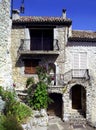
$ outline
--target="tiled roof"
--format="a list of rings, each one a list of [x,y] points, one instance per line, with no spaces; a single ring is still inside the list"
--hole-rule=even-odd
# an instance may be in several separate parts
[[[20,24],[29,23],[54,23],[52,24],[57,23],[61,24],[68,23],[69,25],[73,22],[71,20],[66,18],[67,19],[65,19],[61,17],[42,17],[38,16],[40,17],[36,16],[38,17],[34,16],[25,16],[21,17],[19,18],[21,19],[13,20],[13,24],[16,23],[14,24],[19,23],[17,24],[22,23]]]
[[[96,42],[96,32],[88,31],[72,31],[72,35],[71,38],[70,36],[68,40],[70,41],[81,42],[81,41],[84,42]]]

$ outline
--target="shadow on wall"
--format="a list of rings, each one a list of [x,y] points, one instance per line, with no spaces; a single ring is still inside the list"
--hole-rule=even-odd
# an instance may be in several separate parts
[[[70,97],[72,101],[72,109],[76,110],[85,117],[86,115],[86,91],[84,87],[80,85],[77,84],[73,86],[70,91]]]
[[[62,118],[62,94],[52,93],[49,94],[50,98],[54,101],[50,104],[49,104],[47,112],[49,116],[57,116],[61,118]]]

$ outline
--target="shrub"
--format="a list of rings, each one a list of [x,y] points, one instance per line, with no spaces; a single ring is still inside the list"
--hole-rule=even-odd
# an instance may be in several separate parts
[[[33,110],[23,103],[17,102],[12,106],[11,113],[12,114],[16,116],[18,121],[21,122],[27,121],[26,120],[30,115],[31,117],[32,111]],[[9,110],[9,112],[10,112],[10,111]]]
[[[0,96],[2,96],[4,92],[4,90],[2,86],[0,86]]]
[[[35,90],[36,91],[37,86],[38,85],[34,84],[32,85],[28,88],[27,93],[28,94],[27,97],[27,103],[31,108],[33,104],[32,102],[32,99],[34,95]]]
[[[0,118],[0,130],[23,130],[22,126],[20,124],[17,120],[15,116],[14,115],[6,116],[2,115]]]
[[[2,99],[5,101],[12,101],[16,100],[16,96],[17,98],[15,91],[13,90],[14,91],[4,90],[4,88],[0,86],[0,96],[2,96]]]
[[[49,97],[47,89],[49,83],[51,82],[50,77],[45,66],[39,66],[35,69],[37,69],[37,73],[39,80],[40,81],[36,84],[33,84],[33,85],[29,87],[27,92],[28,94],[27,98],[28,102],[28,105],[31,107],[33,107],[33,109],[39,110],[43,108],[47,108],[49,103],[52,101]]]
[[[18,121],[21,122],[25,121],[30,115],[31,117],[32,111],[32,109],[23,103],[16,101],[12,103],[8,102],[6,104],[6,115],[11,115],[9,114],[15,115]]]
[[[11,91],[5,90],[1,87],[0,88],[0,93],[3,99],[3,101],[4,99],[6,103],[5,104],[5,111],[4,111],[6,116],[9,115],[14,115],[17,119],[20,123],[21,122],[27,119],[27,117],[29,117],[32,113],[32,109],[23,103],[20,102],[16,100],[17,97],[15,91]]]
[[[1,116],[0,114],[0,130],[5,130],[3,123],[4,125],[4,117],[6,116]]]
[[[47,85],[42,81],[41,81],[37,83],[37,87],[33,96],[32,100],[32,104],[33,108],[37,110],[38,109],[39,110],[43,108],[47,108],[48,107],[48,103],[52,102],[51,101],[51,100],[48,95],[47,89]]]
[[[26,87],[30,86],[28,85],[32,85],[36,82],[34,82],[34,77],[31,77],[27,79],[26,83]]]

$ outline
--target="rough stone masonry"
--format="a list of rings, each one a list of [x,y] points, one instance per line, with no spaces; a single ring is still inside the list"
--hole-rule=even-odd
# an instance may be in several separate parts
[[[12,87],[12,65],[10,53],[11,37],[11,28],[12,22],[10,18],[10,2],[11,4],[10,0],[2,0],[0,3],[0,86],[3,86],[5,89],[8,88]]]

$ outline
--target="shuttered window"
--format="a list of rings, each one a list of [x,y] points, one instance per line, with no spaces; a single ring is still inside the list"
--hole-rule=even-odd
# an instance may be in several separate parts
[[[25,74],[36,74],[36,68],[38,65],[38,60],[26,60],[24,61],[25,65],[25,72],[24,70]]]
[[[87,53],[86,52],[82,52],[80,53],[74,53],[73,56],[73,76],[76,77],[83,77],[84,74],[86,69],[87,69]]]
[[[31,44],[30,47],[31,45],[31,50],[53,50],[53,29],[32,29],[30,30],[31,40]]]

